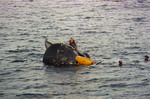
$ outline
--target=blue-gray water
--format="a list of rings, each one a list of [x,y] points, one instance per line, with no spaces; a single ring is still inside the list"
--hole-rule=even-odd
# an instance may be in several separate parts
[[[48,98],[57,99],[146,99],[150,98],[150,61],[146,62],[144,60],[144,55],[150,55],[150,0],[0,0],[0,97],[3,99],[18,99],[33,98],[50,99]],[[90,66],[82,66],[60,67],[48,66],[43,64],[42,58],[45,51],[44,40],[46,37],[50,40],[56,42],[66,42],[71,37],[75,38],[79,45],[78,49],[88,52],[92,59],[94,59],[97,63]],[[123,61],[123,66],[119,68],[118,63],[119,59]]]

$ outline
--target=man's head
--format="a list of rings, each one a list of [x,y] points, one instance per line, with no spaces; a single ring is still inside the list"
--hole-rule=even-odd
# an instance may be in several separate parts
[[[149,57],[150,56],[145,55],[147,56],[144,57],[145,61],[148,61]]]

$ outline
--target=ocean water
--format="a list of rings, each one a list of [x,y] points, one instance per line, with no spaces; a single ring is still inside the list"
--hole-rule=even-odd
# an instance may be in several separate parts
[[[150,61],[144,61],[144,55],[150,55],[150,0],[0,0],[0,95],[1,99],[74,99],[150,99]],[[94,61],[97,63],[89,66],[81,66],[59,67],[45,65],[42,61],[42,58],[45,51],[44,41],[47,37],[50,41],[66,43],[71,36],[77,41],[79,50],[87,52]],[[121,59],[123,63],[122,67],[119,67],[118,63]]]

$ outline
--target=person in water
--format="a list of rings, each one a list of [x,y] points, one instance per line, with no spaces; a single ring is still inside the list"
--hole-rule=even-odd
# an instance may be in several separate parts
[[[71,37],[69,41],[67,41],[67,45],[72,47],[80,56],[86,57],[82,52],[77,49],[78,46],[76,40],[73,40],[75,39]]]
[[[119,62],[119,66],[122,67],[123,62],[120,60]]]
[[[146,55],[144,58],[145,61],[148,61],[149,60],[149,56]]]

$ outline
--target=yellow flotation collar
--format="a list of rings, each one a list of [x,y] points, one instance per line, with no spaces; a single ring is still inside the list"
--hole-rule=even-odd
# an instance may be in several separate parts
[[[91,65],[94,61],[92,59],[85,57],[80,56],[76,56],[75,59],[78,63],[76,64],[79,65]]]

